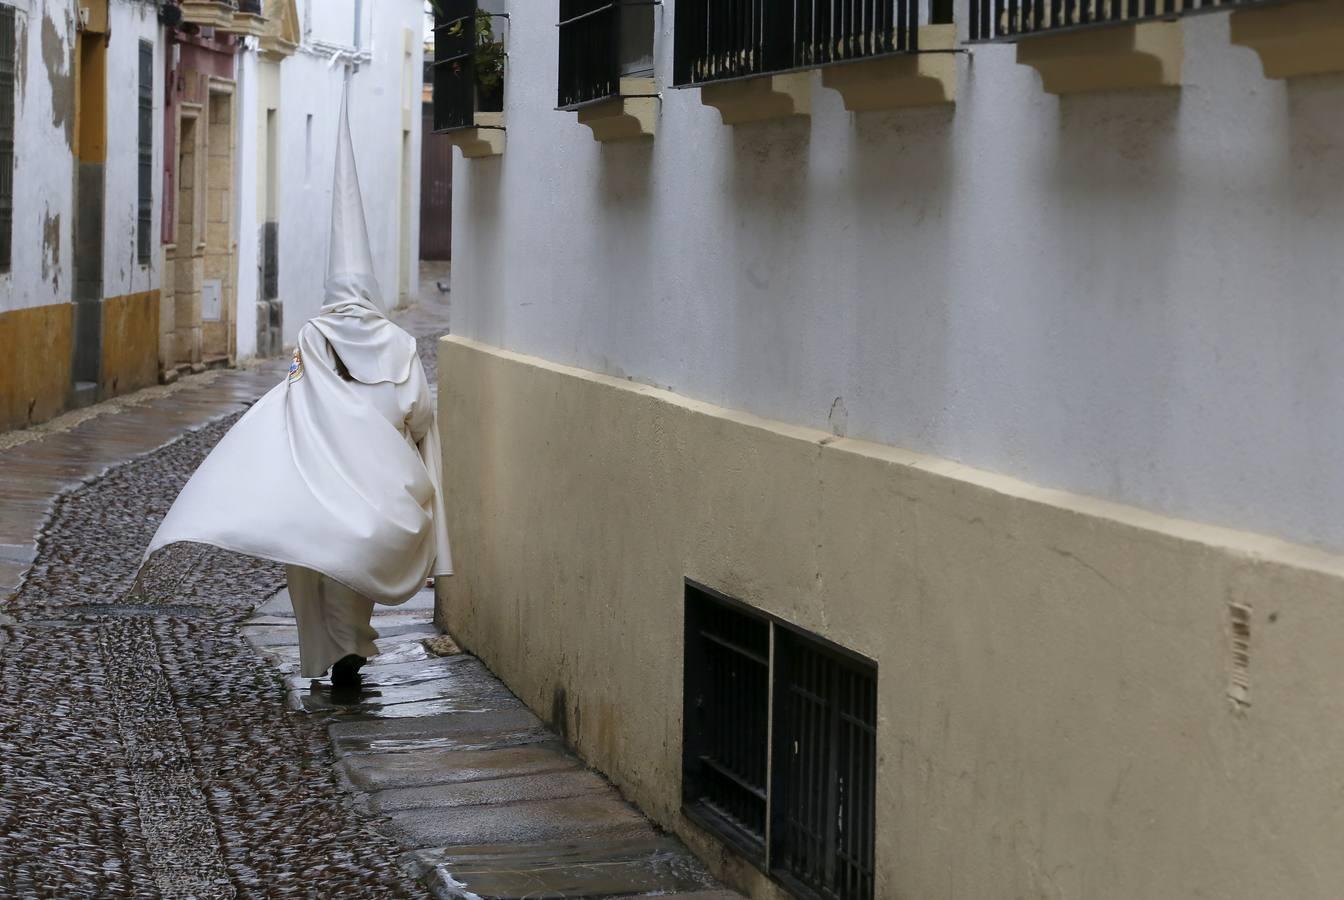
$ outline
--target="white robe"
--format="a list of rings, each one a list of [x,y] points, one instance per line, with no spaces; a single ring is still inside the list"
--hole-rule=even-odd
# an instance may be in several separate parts
[[[182,490],[145,554],[181,540],[202,543],[319,572],[378,604],[399,604],[416,594],[428,576],[452,574],[441,484],[440,445],[432,397],[412,340],[367,302],[357,298],[330,304],[300,331],[296,364],[287,378],[257,402],[222,439]],[[363,346],[350,345],[349,380],[342,376],[324,324],[358,325]],[[395,377],[405,371],[405,380],[365,383],[357,378]]]

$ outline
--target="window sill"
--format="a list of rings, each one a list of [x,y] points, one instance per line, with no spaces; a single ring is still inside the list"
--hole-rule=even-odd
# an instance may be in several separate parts
[[[707,84],[700,88],[702,104],[718,109],[724,125],[735,125],[811,114],[812,71],[776,75],[770,75],[719,84]]]
[[[1301,2],[1263,8],[1234,11],[1230,18],[1230,39],[1232,44],[1251,48],[1260,57],[1265,77],[1276,80],[1344,71],[1344,0],[1305,0]]]
[[[1027,37],[1017,43],[1017,62],[1034,68],[1041,75],[1045,92],[1059,95],[1104,91],[1180,87],[1183,55],[1181,22],[1147,21],[1129,24],[1073,30],[1063,33]]]
[[[653,79],[649,78],[622,78],[620,84],[620,96],[575,110],[578,123],[591,129],[595,141],[604,142],[636,140],[654,137],[656,125],[658,100]]]
[[[503,113],[487,113],[477,112],[474,117],[474,126],[456,129],[443,133],[451,144],[460,148],[464,158],[469,159],[498,156],[504,152],[506,140]]]
[[[955,102],[956,74],[955,44],[956,25],[920,26],[918,44],[921,52],[886,56],[876,59],[830,66],[822,69],[822,86],[841,93],[846,110],[853,112],[879,111],[951,103]]]

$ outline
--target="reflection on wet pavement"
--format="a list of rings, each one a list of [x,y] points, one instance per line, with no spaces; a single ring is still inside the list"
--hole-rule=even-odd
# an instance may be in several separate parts
[[[475,658],[458,652],[443,657],[425,653],[424,642],[432,627],[433,596],[427,590],[403,607],[377,610],[374,621],[381,653],[365,667],[363,688],[356,694],[334,693],[327,681],[298,678],[293,629],[281,626],[292,615],[284,591],[262,606],[244,630],[259,650],[285,671],[290,705],[327,724],[339,762],[337,768],[361,809],[387,820],[386,830],[404,846],[420,848],[403,856],[403,864],[439,896],[484,898],[681,896],[736,897],[718,887],[703,867],[678,841],[659,832],[600,775],[589,770]]]

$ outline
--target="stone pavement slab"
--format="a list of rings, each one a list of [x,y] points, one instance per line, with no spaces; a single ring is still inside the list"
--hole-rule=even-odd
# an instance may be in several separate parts
[[[408,850],[401,864],[436,896],[466,898],[617,898],[655,895],[720,900],[739,896],[717,886],[702,864],[675,839],[657,830],[600,775],[588,768],[478,660],[466,654],[439,656],[426,652],[425,641],[432,635],[433,593],[426,589],[401,608],[376,608],[374,620],[380,653],[365,668],[360,692],[333,691],[325,679],[299,678],[292,607],[283,592],[261,606],[244,630],[250,641],[284,673],[290,705],[326,723],[338,758],[337,773],[360,809],[381,821],[383,831]]]

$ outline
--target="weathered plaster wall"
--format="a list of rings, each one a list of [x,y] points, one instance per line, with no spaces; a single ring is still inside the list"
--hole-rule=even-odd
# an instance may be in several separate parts
[[[100,363],[99,396],[104,398],[131,392],[157,383],[159,370],[158,350],[160,299],[158,289],[129,295],[107,298],[101,304],[101,330],[103,345]]]
[[[958,57],[957,108],[856,115],[844,112],[838,95],[817,86],[812,117],[731,129],[691,91],[669,90],[674,0],[659,7],[658,75],[664,81],[658,135],[651,144],[601,146],[555,103],[555,13],[514,1],[507,83],[508,146],[504,156],[454,166],[454,331],[492,344],[650,383],[733,408],[918,450],[1045,484],[1193,518],[1344,548],[1344,320],[1338,303],[1344,292],[1344,76],[1268,82],[1251,50],[1230,46],[1225,14],[1187,19],[1185,90],[1058,98],[1043,93],[1033,70],[1015,64],[1012,46],[980,47]]]
[[[682,578],[693,577],[878,661],[877,898],[948,898],[1338,898],[1344,879],[1344,810],[1333,787],[1344,781],[1343,615],[1344,558],[1045,488],[934,458],[722,409],[666,392],[450,338],[441,341],[439,398],[450,528],[459,572],[440,583],[440,619],[536,710],[561,712],[558,724],[583,753],[656,819],[705,846],[680,813]],[[1249,610],[1248,707],[1233,704],[1232,605]],[[726,873],[765,896],[751,869],[726,867]]]
[[[63,411],[71,385],[71,365],[74,304],[63,303],[0,311],[0,430],[27,426],[48,420]]]
[[[0,312],[69,302],[72,296],[73,156],[71,149],[74,129],[73,52],[75,37],[74,3],[67,0],[20,0],[16,2],[17,48],[13,247],[11,272],[0,275]]]
[[[146,293],[159,287],[163,154],[163,50],[156,10],[152,4],[113,1],[108,8],[112,33],[107,56],[108,103],[103,256],[104,261],[103,284],[105,297]],[[138,204],[138,121],[139,47],[141,39],[154,43],[153,179],[152,249],[149,264],[138,263],[136,251]]]

